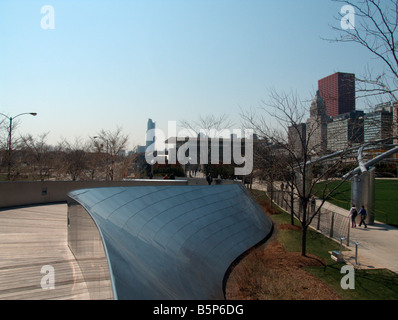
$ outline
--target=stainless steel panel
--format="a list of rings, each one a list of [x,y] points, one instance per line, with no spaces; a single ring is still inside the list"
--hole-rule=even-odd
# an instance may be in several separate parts
[[[73,252],[84,251],[84,255],[75,253],[78,260],[90,261],[89,251],[93,249],[92,256],[98,258],[98,251],[102,251],[102,258],[106,256],[110,283],[106,290],[113,289],[113,298],[118,299],[224,299],[223,285],[224,275],[233,261],[244,252],[268,236],[272,229],[272,223],[242,185],[238,184],[208,186],[147,186],[107,188],[79,190],[69,193],[70,200],[69,205],[71,223],[69,227],[71,236],[70,246]],[[81,221],[89,221],[92,219],[97,235],[88,242],[85,235],[86,229],[81,227]],[[95,270],[85,267],[83,272],[94,276]],[[94,297],[100,297],[97,285],[94,289]],[[101,268],[100,280],[104,279],[106,273]],[[80,215],[72,214],[78,208]]]
[[[375,206],[374,207],[375,187],[375,168],[373,167],[366,171],[361,173],[353,177],[351,184],[351,198],[352,202],[356,205],[358,212],[360,209],[363,204],[367,212],[366,223],[371,225],[374,224]]]
[[[68,244],[76,258],[82,271],[91,299],[99,300],[110,299],[114,298],[112,287],[111,274],[109,268],[108,261],[103,244],[102,237],[96,224],[92,218],[82,206],[71,199],[68,204]]]

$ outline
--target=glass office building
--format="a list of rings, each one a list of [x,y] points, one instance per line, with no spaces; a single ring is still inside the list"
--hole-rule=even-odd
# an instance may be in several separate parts
[[[364,119],[364,143],[376,140],[392,138],[393,136],[393,114],[389,111],[381,110],[365,114]],[[392,139],[384,142],[386,143],[392,143]]]

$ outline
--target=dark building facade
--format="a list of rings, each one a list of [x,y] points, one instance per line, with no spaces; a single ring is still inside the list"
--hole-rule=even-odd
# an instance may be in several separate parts
[[[355,110],[355,74],[338,72],[321,79],[318,82],[318,88],[320,95],[324,101],[326,106],[326,115],[335,119],[337,115],[351,112]]]

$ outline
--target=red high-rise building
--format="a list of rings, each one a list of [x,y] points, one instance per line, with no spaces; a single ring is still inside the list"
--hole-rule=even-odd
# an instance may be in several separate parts
[[[335,118],[339,114],[350,112],[355,110],[355,75],[350,73],[344,73],[338,72],[321,79],[318,82],[318,88],[320,95],[324,101],[326,106],[326,114],[331,117]]]

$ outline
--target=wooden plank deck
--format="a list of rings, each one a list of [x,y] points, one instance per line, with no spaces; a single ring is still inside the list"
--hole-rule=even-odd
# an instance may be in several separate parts
[[[0,210],[0,300],[19,300],[23,299],[34,300],[66,299],[81,300],[90,299],[86,284],[79,267],[67,244],[67,204],[52,204]],[[49,266],[54,267],[54,289],[43,289],[41,285],[42,278],[47,275],[41,273],[42,266]]]

